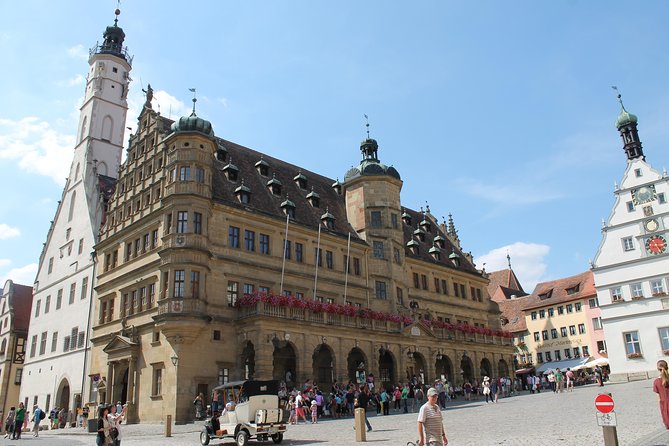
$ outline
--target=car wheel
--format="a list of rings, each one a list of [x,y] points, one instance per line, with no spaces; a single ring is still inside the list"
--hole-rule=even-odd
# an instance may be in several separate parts
[[[236,438],[236,442],[238,446],[247,446],[249,438],[249,434],[245,431],[241,430],[237,433]]]
[[[200,435],[200,441],[203,446],[205,446],[209,445],[210,441],[210,437],[206,429],[202,431]]]
[[[271,437],[274,443],[277,444],[281,443],[283,439],[283,433],[279,433],[272,435],[272,437]]]

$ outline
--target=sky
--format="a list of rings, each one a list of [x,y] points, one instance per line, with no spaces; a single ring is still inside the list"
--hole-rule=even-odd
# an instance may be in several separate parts
[[[491,271],[506,268],[508,252],[515,272],[528,292],[539,282],[586,272],[601,240],[601,219],[607,218],[613,203],[614,183],[621,178],[627,162],[614,122],[620,109],[611,86],[618,85],[628,110],[639,117],[639,131],[647,161],[660,171],[669,164],[669,101],[668,2],[579,1],[381,1],[214,1],[122,0],[119,24],[124,30],[129,53],[134,54],[127,126],[134,128],[143,100],[141,89],[151,84],[162,115],[177,118],[189,112],[192,87],[198,90],[198,115],[211,121],[216,135],[332,178],[340,178],[360,160],[359,142],[365,137],[365,114],[369,116],[371,136],[379,141],[379,160],[398,169],[403,179],[402,205],[415,209],[428,205],[438,220],[452,212],[463,248],[473,254],[477,267]],[[51,2],[24,0],[6,5],[0,18],[0,142],[0,286],[8,279],[32,286],[40,255],[71,161],[88,65],[88,49],[101,39],[105,27],[113,23],[116,0]]]

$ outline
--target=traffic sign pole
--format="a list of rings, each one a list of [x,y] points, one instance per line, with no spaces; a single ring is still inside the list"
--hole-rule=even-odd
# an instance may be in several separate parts
[[[615,414],[614,409],[615,405],[610,393],[606,394],[599,394],[595,399],[595,406],[598,411],[604,414]],[[617,435],[617,426],[613,425],[604,425],[603,428],[604,446],[619,446]]]

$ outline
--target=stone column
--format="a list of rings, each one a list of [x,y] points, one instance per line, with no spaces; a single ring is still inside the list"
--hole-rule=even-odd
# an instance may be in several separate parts
[[[114,361],[108,361],[107,382],[107,386],[105,400],[107,401],[100,401],[100,403],[107,403],[113,400],[113,387],[114,375]]]
[[[127,412],[127,416],[128,422],[133,423],[138,422],[137,413],[137,408],[135,402],[135,381],[136,359],[132,356],[128,361],[128,378],[127,401],[128,405]]]

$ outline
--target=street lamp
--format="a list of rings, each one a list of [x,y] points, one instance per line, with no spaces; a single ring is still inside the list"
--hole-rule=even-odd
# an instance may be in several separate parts
[[[176,367],[178,363],[178,359],[180,359],[175,355],[170,358],[172,363]]]

